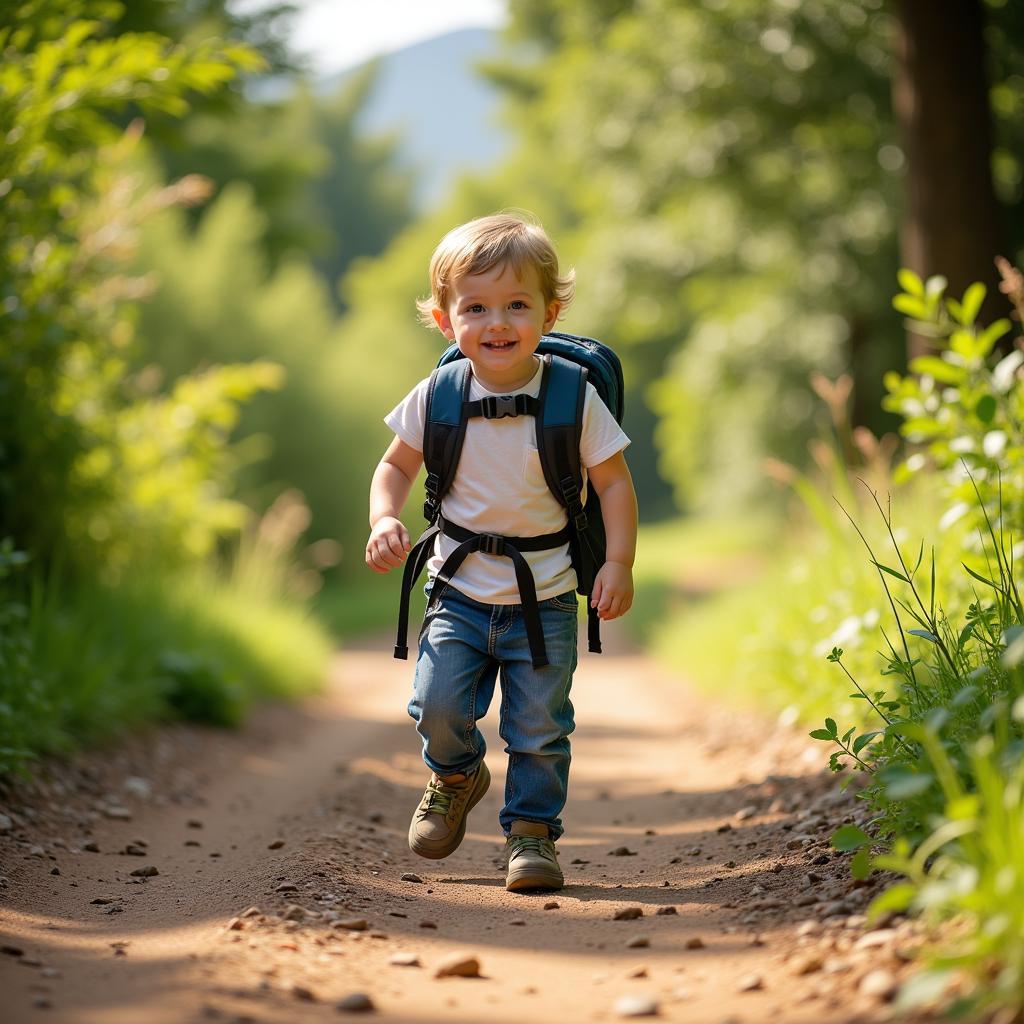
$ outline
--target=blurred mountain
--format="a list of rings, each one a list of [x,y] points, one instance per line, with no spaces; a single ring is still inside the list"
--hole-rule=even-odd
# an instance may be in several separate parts
[[[402,49],[379,58],[379,74],[357,123],[369,135],[392,134],[398,135],[400,158],[415,172],[415,203],[422,209],[440,200],[460,173],[486,169],[506,151],[509,136],[497,123],[499,93],[473,69],[476,63],[496,55],[499,34],[486,28],[458,30]],[[317,93],[334,92],[361,69],[357,66],[316,82]]]

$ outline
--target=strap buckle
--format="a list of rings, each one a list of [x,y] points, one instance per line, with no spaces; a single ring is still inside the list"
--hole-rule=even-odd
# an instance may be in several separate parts
[[[500,395],[498,396],[485,396],[481,401],[483,416],[488,419],[497,419],[518,416],[516,405],[516,395]]]
[[[505,543],[504,538],[498,535],[486,534],[480,534],[480,545],[479,550],[490,555],[500,555],[504,553]]]

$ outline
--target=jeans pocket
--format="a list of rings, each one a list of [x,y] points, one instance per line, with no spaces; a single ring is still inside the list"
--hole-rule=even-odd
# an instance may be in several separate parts
[[[553,597],[549,600],[550,605],[555,608],[565,611],[574,612],[578,611],[578,601],[576,592],[572,591]]]

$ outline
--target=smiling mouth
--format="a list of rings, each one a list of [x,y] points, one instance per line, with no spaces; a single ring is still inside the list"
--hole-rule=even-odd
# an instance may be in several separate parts
[[[492,341],[483,343],[483,347],[495,351],[502,351],[513,347],[517,341],[511,340],[509,341],[496,342]]]

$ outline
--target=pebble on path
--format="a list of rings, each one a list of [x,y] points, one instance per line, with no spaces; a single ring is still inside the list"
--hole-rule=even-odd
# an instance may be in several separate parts
[[[559,909],[560,904],[554,901],[549,901],[544,904],[543,909],[546,910],[554,910]]]
[[[879,968],[871,971],[862,978],[858,986],[858,993],[871,998],[887,1001],[894,996],[899,986],[896,976],[891,971]]]
[[[614,1005],[614,1012],[621,1017],[657,1016],[659,1012],[659,1005],[657,1001],[649,997],[634,995],[627,995],[618,999]]]
[[[636,856],[638,852],[630,850],[627,846],[620,846],[607,852],[612,856]]]
[[[650,941],[648,937],[644,936],[634,936],[627,941],[626,944],[627,948],[646,948],[650,946]]]
[[[308,1002],[316,1002],[316,996],[309,988],[295,983],[291,988],[291,994],[297,999]]]
[[[745,992],[758,991],[764,989],[764,984],[762,976],[755,974],[748,974],[741,978],[738,983],[737,988],[738,992]]]
[[[613,920],[633,920],[643,917],[643,910],[639,907],[626,907],[615,912],[613,916]]]
[[[407,872],[402,874],[400,880],[403,881],[415,883],[423,883],[424,879],[419,875],[413,872]]]
[[[269,843],[267,849],[274,850],[282,848],[285,844],[285,840],[281,839],[276,839]]]
[[[456,953],[446,958],[439,964],[434,973],[435,978],[452,977],[462,977],[473,978],[480,977],[480,963],[476,956],[460,953]]]
[[[333,925],[334,928],[352,931],[365,931],[368,927],[368,923],[365,919],[359,918],[348,918],[337,921]]]
[[[336,1008],[339,1012],[348,1013],[373,1012],[376,1008],[370,996],[364,993],[353,993],[343,998],[337,1005]]]
[[[696,936],[687,940],[684,948],[689,949],[700,949],[705,948],[705,943],[700,937]]]
[[[399,952],[392,955],[389,960],[390,965],[409,967],[417,967],[421,966],[420,960],[417,954],[409,952]]]
[[[149,865],[134,870],[130,872],[130,876],[143,877],[153,877],[158,875],[159,873],[158,869],[153,865]]]
[[[677,915],[678,912],[675,906],[662,906],[656,912],[656,916]]]

